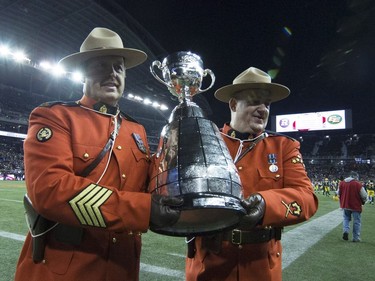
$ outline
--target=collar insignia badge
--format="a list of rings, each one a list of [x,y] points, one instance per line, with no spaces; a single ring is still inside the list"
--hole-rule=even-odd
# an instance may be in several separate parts
[[[102,105],[99,109],[99,112],[103,113],[107,113],[107,109],[106,105]]]
[[[135,140],[136,143],[139,150],[145,154],[147,154],[147,150],[142,139],[139,134],[133,133],[132,135],[134,140]]]

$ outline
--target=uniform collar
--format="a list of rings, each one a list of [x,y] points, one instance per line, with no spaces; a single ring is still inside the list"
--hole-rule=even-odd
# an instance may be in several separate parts
[[[258,135],[247,133],[242,133],[237,131],[230,127],[229,123],[225,123],[223,128],[222,131],[222,132],[231,137],[234,138],[238,139],[243,140],[253,139],[260,135],[259,133]]]
[[[113,106],[106,104],[102,102],[99,102],[91,98],[84,95],[79,102],[80,105],[90,108],[100,113],[112,115],[116,115],[119,111],[119,110],[118,106]]]

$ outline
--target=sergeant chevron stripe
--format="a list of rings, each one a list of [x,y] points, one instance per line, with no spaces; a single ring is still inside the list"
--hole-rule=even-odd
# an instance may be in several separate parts
[[[100,210],[100,206],[110,197],[113,191],[95,184],[91,184],[87,187],[69,202],[74,212],[82,225],[101,227],[105,228],[106,226],[103,216]]]

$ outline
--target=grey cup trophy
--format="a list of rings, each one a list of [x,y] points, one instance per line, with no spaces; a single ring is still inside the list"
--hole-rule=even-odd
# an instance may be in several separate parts
[[[180,207],[181,213],[179,220],[172,226],[150,230],[158,233],[175,236],[202,235],[215,232],[235,226],[245,212],[240,203],[242,196],[242,189],[239,175],[226,146],[216,125],[205,117],[203,110],[192,101],[193,96],[209,89],[214,85],[215,77],[211,70],[203,68],[203,62],[199,56],[190,52],[177,52],[166,57],[163,62],[154,61],[150,68],[152,75],[160,82],[167,86],[168,90],[178,98],[179,102],[170,115],[168,124],[162,129],[154,167],[149,186],[149,192],[172,196],[183,197],[185,203]],[[201,89],[203,79],[208,73],[211,78],[211,85],[205,89]],[[155,71],[156,66],[162,74],[161,79]]]

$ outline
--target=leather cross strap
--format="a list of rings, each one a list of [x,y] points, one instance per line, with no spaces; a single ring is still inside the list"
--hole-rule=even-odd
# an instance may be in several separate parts
[[[268,136],[268,134],[264,132],[264,133],[261,134],[255,141],[251,143],[249,147],[245,150],[234,160],[234,164],[236,164],[238,162],[249,152],[256,146],[256,144]]]
[[[88,176],[93,169],[98,165],[105,155],[110,149],[112,146],[115,139],[115,131],[113,131],[110,136],[106,144],[95,160],[83,170],[80,176],[84,177]],[[119,116],[117,126],[117,130],[116,130],[118,133],[121,125],[121,116],[120,118]]]
[[[83,170],[80,176],[84,177],[88,176],[93,169],[98,165],[103,158],[106,153],[108,152],[112,145],[114,140],[112,134],[111,135],[106,144],[95,160]]]
[[[264,228],[266,229],[252,230],[245,230],[233,229],[235,230],[225,232],[223,237],[223,241],[229,241],[233,244],[237,245],[248,244],[260,243],[267,242],[273,239],[280,240],[281,238],[281,229],[279,228]]]

